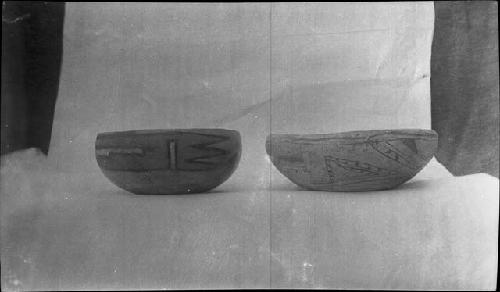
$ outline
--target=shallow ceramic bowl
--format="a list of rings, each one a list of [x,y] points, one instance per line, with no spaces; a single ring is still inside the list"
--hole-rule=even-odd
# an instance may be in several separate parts
[[[357,131],[329,134],[294,135],[290,134],[272,134],[267,137],[266,144],[266,150],[274,164],[280,172],[297,185],[310,190],[335,191],[364,191],[387,190],[402,184],[416,175],[429,161],[433,156],[437,148],[438,137],[437,133],[431,130],[409,129],[401,129],[397,130],[379,130]]]
[[[217,129],[179,129],[177,130],[144,130],[102,133],[98,134],[95,145],[95,152],[98,165],[106,177],[117,186],[123,189],[136,194],[176,194],[205,192],[216,187],[228,179],[238,165],[241,154],[241,138],[239,132],[233,130]]]

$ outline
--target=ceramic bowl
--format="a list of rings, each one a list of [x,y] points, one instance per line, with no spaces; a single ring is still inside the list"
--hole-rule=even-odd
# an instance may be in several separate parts
[[[270,134],[266,140],[266,150],[270,157],[272,162],[280,172],[297,185],[310,190],[333,191],[370,191],[390,189],[402,184],[416,175],[432,158],[437,148],[438,137],[437,133],[431,130],[411,129],[398,129],[396,130],[378,130],[356,131],[328,134],[297,135],[293,134]]]
[[[142,130],[100,133],[97,136],[95,144],[95,153],[97,162],[104,175],[117,186],[123,189],[136,194],[179,194],[204,192],[213,189],[228,179],[237,167],[241,154],[241,138],[239,132],[233,130],[219,129],[177,129],[175,130]]]

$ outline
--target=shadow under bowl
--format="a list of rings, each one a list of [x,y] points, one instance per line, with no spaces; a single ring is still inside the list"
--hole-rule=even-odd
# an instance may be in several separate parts
[[[241,156],[241,138],[238,131],[222,129],[174,129],[172,130],[140,130],[98,133],[95,144],[95,152],[97,163],[106,177],[117,186],[127,191],[137,194],[177,194],[206,192],[218,186],[228,179],[237,167]]]
[[[307,135],[285,134],[270,134],[266,140],[266,151],[270,157],[272,162],[280,172],[294,183],[308,190],[351,192],[349,191],[368,191],[385,190],[397,187],[413,177],[430,161],[437,149],[438,141],[438,135],[434,130],[411,129],[396,129],[394,130],[376,130],[354,131],[330,134],[311,134]]]

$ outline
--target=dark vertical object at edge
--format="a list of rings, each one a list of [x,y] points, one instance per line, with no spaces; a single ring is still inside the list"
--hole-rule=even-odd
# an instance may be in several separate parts
[[[2,3],[2,46],[1,131],[1,154],[5,154],[19,149],[35,147],[40,149],[47,155],[50,142],[55,103],[57,97],[62,56],[62,41],[65,3],[37,2],[20,2],[8,1]]]
[[[431,60],[431,93],[432,127],[440,135],[437,159],[455,175],[463,175],[481,172],[486,172],[498,177],[499,173],[499,63],[498,40],[498,3],[488,1],[468,2],[435,2],[435,21]]]

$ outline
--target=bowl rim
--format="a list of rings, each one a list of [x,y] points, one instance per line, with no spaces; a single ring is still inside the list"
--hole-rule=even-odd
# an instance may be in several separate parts
[[[272,133],[267,136],[265,140],[276,139],[293,139],[293,138],[306,140],[313,139],[311,140],[322,139],[330,139],[334,138],[341,139],[367,139],[373,136],[388,134],[405,135],[413,135],[422,136],[426,138],[438,138],[438,133],[432,129],[410,128],[400,128],[398,129],[385,129],[363,130],[344,131],[340,132],[329,133],[307,134],[285,133]]]
[[[133,130],[113,131],[101,132],[97,133],[97,138],[104,136],[125,135],[139,135],[160,134],[168,134],[191,133],[200,133],[207,134],[211,133],[216,134],[233,134],[240,135],[239,131],[231,129],[217,128],[174,128],[170,129],[141,129]]]

